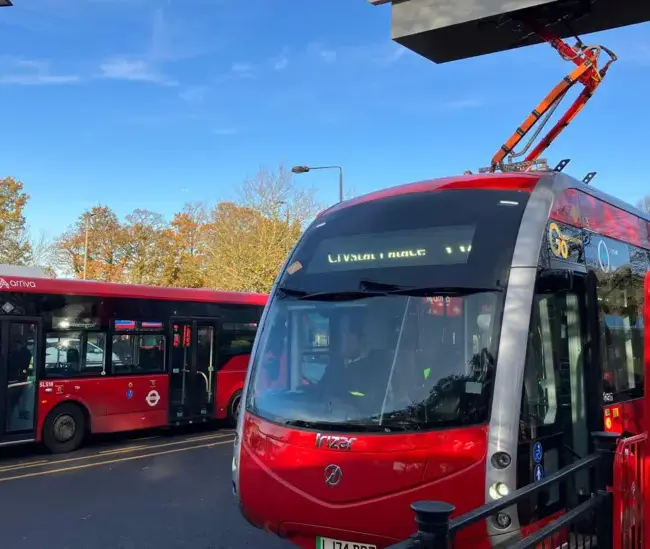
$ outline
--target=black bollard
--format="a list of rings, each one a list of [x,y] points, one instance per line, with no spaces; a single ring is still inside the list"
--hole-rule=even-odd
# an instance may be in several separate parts
[[[411,507],[416,515],[416,522],[418,526],[418,532],[414,537],[418,540],[422,549],[448,549],[449,543],[449,528],[450,516],[455,510],[454,506],[445,502],[433,501],[420,501],[412,503]]]

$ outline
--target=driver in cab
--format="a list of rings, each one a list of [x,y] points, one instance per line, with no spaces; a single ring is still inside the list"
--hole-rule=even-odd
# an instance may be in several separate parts
[[[337,386],[344,396],[356,399],[359,405],[377,410],[381,408],[390,376],[398,333],[391,319],[386,318],[385,311],[375,311],[372,307],[363,308],[363,313],[347,314],[341,319],[340,330],[341,351],[343,362],[343,369],[328,369],[322,381]]]

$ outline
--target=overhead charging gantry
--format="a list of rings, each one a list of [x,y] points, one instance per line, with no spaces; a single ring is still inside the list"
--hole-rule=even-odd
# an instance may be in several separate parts
[[[582,110],[603,81],[611,65],[618,58],[611,50],[602,45],[587,45],[577,36],[650,21],[650,3],[637,0],[480,0],[367,0],[374,5],[391,4],[391,31],[393,40],[435,63],[446,63],[545,42],[555,49],[562,59],[571,63],[573,68],[530,113],[523,122],[498,150],[487,167],[479,168],[480,173],[549,170],[548,162],[542,156],[554,141]],[[578,96],[546,133],[542,134],[567,95],[577,84],[582,88]],[[553,169],[560,171],[569,163],[564,159]],[[596,174],[592,173],[585,177],[586,183]],[[574,37],[574,46],[568,43]]]

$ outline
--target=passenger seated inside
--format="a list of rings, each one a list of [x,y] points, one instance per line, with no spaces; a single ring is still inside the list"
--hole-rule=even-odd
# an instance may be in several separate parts
[[[80,354],[77,348],[69,348],[66,354],[66,358],[67,368],[75,372],[80,372]]]

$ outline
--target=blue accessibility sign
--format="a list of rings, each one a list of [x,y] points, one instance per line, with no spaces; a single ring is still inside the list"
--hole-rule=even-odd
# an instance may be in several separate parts
[[[535,481],[541,481],[544,476],[544,471],[542,465],[538,464],[537,464],[534,469],[534,477]]]
[[[132,389],[128,389],[126,393],[126,395],[127,399],[131,399],[133,397],[133,393],[134,394]]]
[[[533,458],[534,462],[538,464],[542,463],[543,455],[543,448],[541,443],[540,442],[536,442],[533,446],[533,452],[532,450]]]

